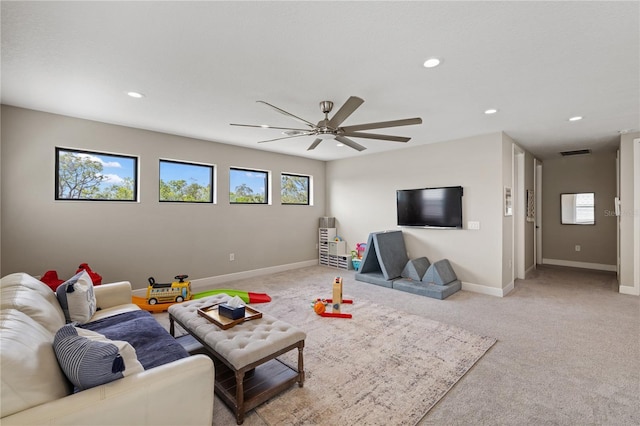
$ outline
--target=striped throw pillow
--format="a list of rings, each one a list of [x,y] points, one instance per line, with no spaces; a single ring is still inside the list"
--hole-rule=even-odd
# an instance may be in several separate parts
[[[129,343],[122,341],[111,341],[101,334],[88,330],[77,328],[72,324],[68,324],[59,329],[54,338],[53,347],[60,366],[69,380],[75,387],[79,391],[114,381],[125,376],[143,371],[143,367],[137,359],[135,350]]]

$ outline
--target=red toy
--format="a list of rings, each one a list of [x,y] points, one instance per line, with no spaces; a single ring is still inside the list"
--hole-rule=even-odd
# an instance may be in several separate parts
[[[49,270],[44,273],[40,280],[42,282],[45,284],[55,292],[58,286],[64,282],[64,280],[59,279],[57,273],[57,271],[53,270]]]
[[[78,268],[76,272],[77,273],[81,272],[83,270],[87,271],[89,275],[92,280],[94,286],[99,285],[101,285],[102,277],[101,275],[91,270],[91,269],[87,263],[81,263]]]

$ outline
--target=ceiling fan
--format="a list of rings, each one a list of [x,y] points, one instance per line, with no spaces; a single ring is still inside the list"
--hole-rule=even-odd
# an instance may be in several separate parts
[[[412,138],[406,137],[367,133],[362,133],[361,130],[377,129],[418,124],[422,123],[422,118],[414,118],[339,127],[365,100],[355,96],[351,96],[334,115],[330,120],[328,116],[334,105],[332,101],[323,101],[319,103],[320,109],[325,115],[324,119],[315,124],[264,101],[256,101],[272,108],[278,112],[304,124],[309,128],[300,128],[278,127],[266,125],[230,124],[234,126],[253,127],[282,130],[288,136],[257,142],[262,143],[304,136],[317,136],[307,150],[314,150],[324,139],[333,139],[358,151],[367,149],[349,138],[359,138],[375,139],[398,142],[407,142]]]

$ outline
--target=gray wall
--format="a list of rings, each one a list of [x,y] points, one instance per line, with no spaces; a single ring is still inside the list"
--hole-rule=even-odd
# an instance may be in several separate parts
[[[1,275],[22,271],[37,275],[54,268],[62,277],[69,278],[82,261],[103,275],[105,281],[130,280],[135,288],[146,287],[146,278],[153,275],[158,280],[170,280],[175,274],[185,273],[196,279],[301,262],[317,259],[316,249],[318,217],[325,215],[325,162],[96,122],[6,106],[2,106],[1,215],[2,250]],[[140,203],[54,201],[54,150],[56,146],[139,156],[140,174]],[[215,164],[217,171],[218,203],[205,205],[158,202],[159,158]],[[273,205],[230,205],[228,201],[229,166],[270,170],[273,175]],[[314,206],[281,206],[279,196],[281,171],[313,175],[314,183]],[[236,260],[230,263],[229,256],[233,251]]]
[[[390,152],[328,162],[327,170],[328,213],[337,219],[338,232],[347,242],[347,246],[353,248],[357,242],[366,242],[370,232],[398,229],[396,225],[396,189],[461,185],[464,189],[463,204],[464,230],[443,230],[401,227],[410,259],[425,256],[433,262],[445,258],[450,260],[459,278],[466,283],[483,287],[496,296],[511,282],[511,269],[503,270],[503,256],[510,258],[512,251],[510,230],[505,239],[507,246],[503,248],[503,234],[512,228],[511,219],[503,216],[503,181],[511,182],[511,139],[501,133],[486,135],[408,148]],[[468,221],[480,221],[480,231],[465,229]]]
[[[561,157],[545,160],[543,164],[543,257],[546,264],[557,260],[609,266],[615,268],[616,262],[616,217],[610,213],[614,211],[614,198],[616,194],[616,152],[595,152],[589,155]],[[560,193],[578,193],[581,192],[595,192],[595,225],[562,225],[560,217]],[[575,244],[581,246],[581,252],[575,251]]]

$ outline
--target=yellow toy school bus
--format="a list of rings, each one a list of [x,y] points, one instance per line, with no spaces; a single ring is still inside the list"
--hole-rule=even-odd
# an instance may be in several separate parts
[[[149,284],[147,291],[146,297],[148,305],[154,305],[158,303],[178,303],[191,299],[191,292],[190,281],[183,281],[189,276],[185,275],[177,275],[174,279],[178,280],[171,283],[156,283],[153,277],[148,278]]]

